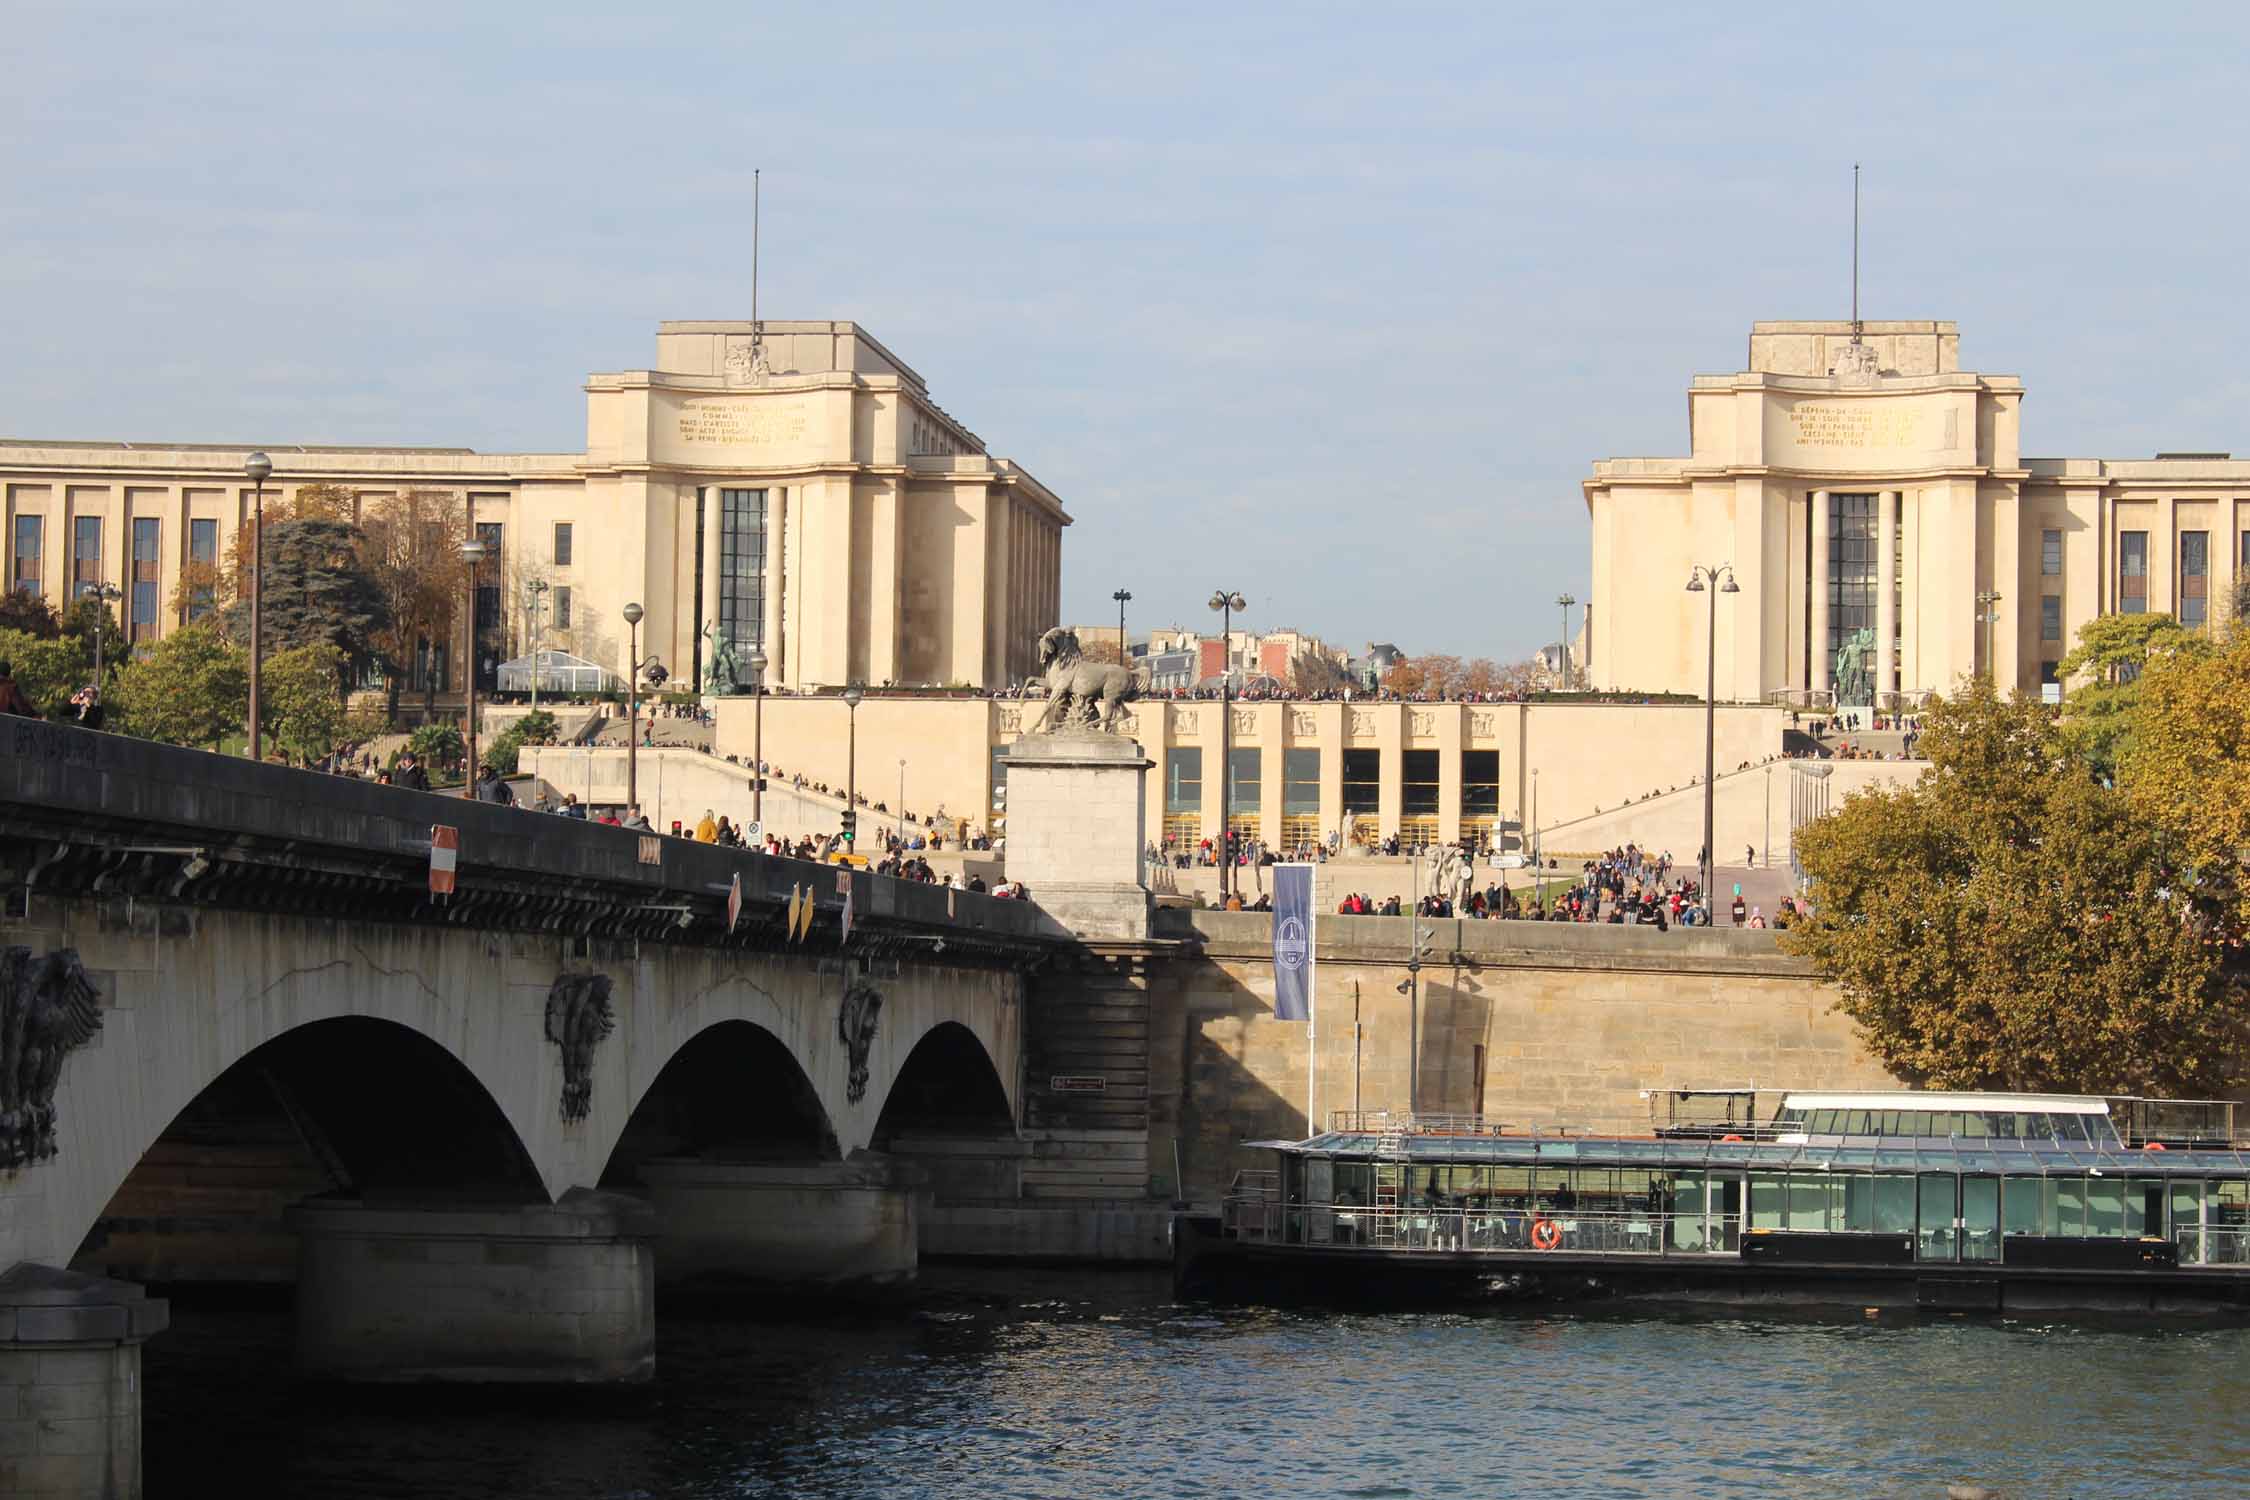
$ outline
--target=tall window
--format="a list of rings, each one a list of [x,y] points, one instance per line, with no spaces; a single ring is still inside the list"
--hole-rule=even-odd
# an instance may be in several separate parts
[[[2119,534],[2119,560],[2118,595],[2120,612],[2129,614],[2146,613],[2148,608],[2148,533],[2144,531],[2126,531]]]
[[[728,489],[720,491],[718,632],[720,639],[732,647],[741,673],[748,674],[747,657],[763,645],[767,494],[763,489]]]
[[[558,586],[553,591],[555,602],[553,626],[558,630],[566,631],[571,628],[572,600],[572,589],[568,586]]]
[[[74,519],[73,552],[73,572],[71,596],[74,600],[94,591],[101,582],[102,523],[99,517],[79,516]]]
[[[24,514],[16,517],[12,545],[12,574],[9,586],[18,591],[36,594],[43,592],[43,516]]]
[[[1462,803],[1461,812],[1461,835],[1465,845],[1487,846],[1495,834],[1499,811],[1500,785],[1499,754],[1498,750],[1463,750],[1461,754]]]
[[[1319,805],[1320,750],[1315,747],[1290,747],[1283,751],[1282,842],[1287,849],[1307,849],[1320,842]]]
[[[2046,576],[2060,576],[2062,572],[2062,532],[2058,529],[2047,529],[2042,532],[2042,573]]]
[[[1260,833],[1259,817],[1262,807],[1262,754],[1259,748],[1234,746],[1228,750],[1229,779],[1227,828],[1246,837],[1256,836]]]
[[[1876,495],[1839,493],[1830,495],[1831,519],[1829,538],[1829,638],[1825,645],[1830,661],[1861,630],[1872,632],[1876,624],[1876,591],[1879,538]],[[1872,670],[1865,679],[1872,684]]]
[[[136,517],[132,522],[132,565],[129,599],[128,640],[137,644],[156,637],[160,582],[161,520],[151,517]]]
[[[1197,746],[1174,746],[1166,752],[1164,834],[1181,850],[1190,850],[1200,842],[1200,815],[1202,803],[1202,749]]]
[[[554,524],[553,543],[553,564],[558,567],[570,566],[572,562],[573,530],[572,523],[560,522]]]
[[[2209,589],[2208,533],[2204,531],[2186,531],[2179,534],[2179,604],[2178,617],[2183,625],[2198,627],[2208,623]]]
[[[197,518],[189,521],[189,561],[194,579],[188,592],[187,617],[192,622],[212,613],[215,603],[215,586],[219,522],[215,519]]]
[[[2060,642],[2062,638],[2062,600],[2060,596],[2046,595],[2041,598],[2041,639],[2045,642]]]

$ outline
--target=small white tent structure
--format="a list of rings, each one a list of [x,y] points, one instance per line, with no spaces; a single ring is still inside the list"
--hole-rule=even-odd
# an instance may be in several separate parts
[[[560,650],[544,650],[500,664],[497,673],[498,689],[503,692],[526,693],[533,691],[536,675],[536,690],[542,693],[603,693],[617,688],[618,680],[613,673],[581,657]]]

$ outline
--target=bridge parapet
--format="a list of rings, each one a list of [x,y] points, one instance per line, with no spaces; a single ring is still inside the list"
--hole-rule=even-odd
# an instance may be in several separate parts
[[[1037,962],[1057,946],[1029,903],[605,825],[282,767],[35,721],[0,721],[0,879],[18,887],[348,916],[358,920],[426,922],[751,949],[782,946],[841,947],[840,924],[832,920],[851,891],[856,953],[941,952],[954,962]],[[427,876],[432,826],[459,830],[455,894],[431,897]],[[784,931],[792,897],[803,894],[832,918],[801,939]],[[725,915],[730,883],[740,876],[743,919],[729,932]]]

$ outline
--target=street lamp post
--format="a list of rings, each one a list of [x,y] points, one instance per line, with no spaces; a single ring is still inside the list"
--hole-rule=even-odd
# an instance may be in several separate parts
[[[856,846],[856,709],[864,696],[864,687],[854,681],[845,687],[842,697],[848,708],[847,788],[846,808],[852,831],[846,842]]]
[[[1231,830],[1231,614],[1248,607],[1244,596],[1238,592],[1221,589],[1214,592],[1207,604],[1212,610],[1222,613],[1220,790],[1221,828],[1217,846],[1220,866],[1219,899],[1223,907],[1229,890],[1230,871],[1233,861]]]
[[[1567,691],[1571,685],[1569,639],[1569,611],[1577,602],[1572,594],[1565,592],[1557,596],[1556,602],[1562,613],[1562,633],[1559,644],[1560,687]]]
[[[538,710],[538,693],[541,668],[539,627],[544,597],[550,586],[545,580],[534,578],[525,585],[530,596],[527,608],[531,618],[529,637],[529,653],[532,665],[530,709],[535,714]]]
[[[898,797],[894,812],[894,835],[903,846],[903,809],[906,760],[902,758],[898,761],[899,772]]]
[[[762,756],[762,702],[765,691],[765,675],[770,659],[761,647],[754,647],[746,662],[754,677],[753,805],[753,823],[758,825],[762,837],[762,792],[765,774]]]
[[[460,552],[466,563],[466,629],[465,716],[467,756],[464,773],[463,797],[473,797],[478,770],[476,714],[476,668],[477,650],[475,610],[479,565],[488,550],[486,543],[473,534],[461,543]]]
[[[1999,685],[1994,643],[1994,627],[1999,617],[1998,605],[2003,597],[1998,591],[1981,591],[1975,596],[1979,609],[1979,622],[1984,627],[1985,643],[1985,668],[1987,677],[1992,681],[1997,692]]]
[[[1130,663],[1126,625],[1125,605],[1134,597],[1130,591],[1121,588],[1113,593],[1112,597],[1119,607],[1119,664],[1129,667]]]
[[[637,628],[645,614],[639,602],[628,602],[621,612],[629,627],[628,686],[628,813],[636,810],[638,805],[637,788],[637,691],[640,669],[637,642]]]
[[[95,656],[92,703],[97,707],[101,704],[105,674],[104,650],[107,628],[109,603],[124,598],[123,590],[104,581],[89,592],[97,603],[97,617],[94,635]]]
[[[1696,564],[1692,569],[1687,592],[1709,592],[1707,643],[1706,754],[1704,785],[1703,845],[1699,870],[1706,926],[1712,914],[1712,872],[1715,864],[1714,829],[1716,608],[1718,593],[1740,593],[1729,563],[1713,565]]]
[[[250,756],[255,761],[262,761],[262,720],[261,697],[262,669],[262,587],[264,540],[262,520],[262,488],[273,467],[269,456],[260,450],[249,454],[244,463],[244,472],[254,483],[254,540],[251,582],[250,669],[248,704],[248,732]]]

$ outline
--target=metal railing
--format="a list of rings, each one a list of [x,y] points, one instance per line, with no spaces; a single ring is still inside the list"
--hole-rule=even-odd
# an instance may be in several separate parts
[[[2232,1266],[2250,1265],[2250,1227],[2181,1228],[2175,1235],[2178,1253],[2178,1263],[2183,1266],[2196,1265]]]
[[[1644,1254],[1731,1254],[1739,1250],[1742,1227],[1740,1214],[1666,1213],[1611,1210],[1293,1205],[1264,1194],[1228,1198],[1223,1210],[1223,1225],[1239,1239],[1256,1243],[1375,1248],[1390,1251]]]

